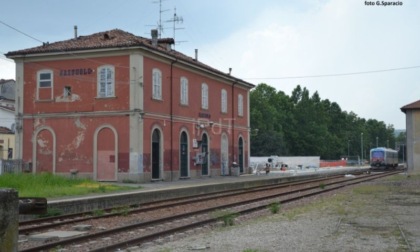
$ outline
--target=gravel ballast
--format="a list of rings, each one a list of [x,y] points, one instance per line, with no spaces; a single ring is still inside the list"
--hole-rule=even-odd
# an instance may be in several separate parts
[[[391,177],[355,186],[314,198],[309,198],[301,202],[281,206],[280,212],[272,215],[268,209],[264,211],[245,218],[239,217],[234,226],[227,227],[203,228],[194,232],[175,235],[170,238],[162,238],[160,242],[148,243],[140,247],[139,251],[146,252],[175,252],[194,251],[217,252],[227,251],[234,252],[315,251],[420,251],[420,195],[420,175],[407,177],[404,173]]]

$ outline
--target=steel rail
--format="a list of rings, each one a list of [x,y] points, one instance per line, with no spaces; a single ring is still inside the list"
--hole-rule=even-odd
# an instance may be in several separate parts
[[[32,248],[21,250],[22,251],[36,251],[48,249],[79,242],[84,240],[111,234],[114,233],[124,231],[130,229],[143,227],[147,225],[154,225],[177,219],[199,214],[206,213],[216,210],[233,207],[239,205],[248,204],[257,201],[265,200],[270,198],[284,196],[293,192],[289,191],[287,192],[279,193],[263,197],[256,199],[247,200],[239,202],[232,203],[222,206],[218,206],[188,213],[181,214],[165,218],[135,224],[117,228],[99,232],[90,235],[77,237],[72,238],[55,242]],[[360,178],[352,178],[352,180],[360,180],[360,182],[353,182],[356,183],[360,183],[369,180],[376,179],[383,176],[388,176],[389,174],[381,174],[377,175],[373,175],[367,176]],[[319,188],[319,184],[314,186],[302,189],[299,189],[300,192],[309,190],[313,190],[315,188]],[[340,182],[334,182],[332,183],[328,183],[324,186],[329,186]],[[347,178],[340,183],[345,183],[350,180]],[[323,192],[336,189],[335,188],[327,190],[323,188]],[[307,194],[300,197],[307,197],[311,194]],[[196,225],[202,225],[201,223]]]
[[[275,185],[266,185],[243,189],[237,189],[226,192],[216,192],[203,195],[196,195],[188,197],[178,197],[166,201],[162,200],[155,202],[151,202],[137,209],[133,209],[128,212],[129,214],[155,210],[169,207],[173,207],[194,202],[199,202],[223,197],[239,195],[245,192],[249,193],[254,192],[263,191],[269,189],[273,189],[294,186],[324,180],[327,178],[323,177],[322,178],[310,179],[283,183]],[[110,218],[119,215],[119,213],[112,213],[112,209],[105,209],[106,214],[101,216],[95,216],[94,212],[92,211],[76,214],[64,215],[56,217],[43,218],[35,220],[20,223],[19,234],[27,234],[31,232],[47,229],[67,224],[71,224],[101,218]],[[342,177],[342,175],[332,175],[327,179],[332,179]],[[22,225],[34,225],[27,227],[22,227]],[[174,203],[163,204],[169,201]],[[36,225],[41,223],[42,225]]]
[[[219,221],[219,218],[215,217],[209,217],[208,219],[178,227],[165,230],[121,242],[99,248],[88,251],[91,252],[98,252],[115,251],[115,249],[119,249],[135,245],[167,235],[201,226]],[[342,180],[343,185],[335,185],[340,182],[332,182],[335,186],[327,189],[322,189],[318,187],[318,191],[296,196],[288,199],[282,200],[278,203],[286,203],[321,194],[327,192],[332,191],[348,186],[353,185],[372,180],[399,173],[400,172],[391,172],[384,174],[380,174],[372,175],[368,177],[358,178],[352,178],[357,181]],[[268,208],[267,207],[273,202],[270,203],[248,208],[247,209],[234,212],[232,213],[235,214],[242,215]],[[223,208],[228,208],[233,206],[231,205],[238,205],[235,203]],[[273,197],[263,197],[265,200]],[[305,189],[303,190],[312,190],[315,188]],[[242,202],[242,204],[248,204],[243,202]]]

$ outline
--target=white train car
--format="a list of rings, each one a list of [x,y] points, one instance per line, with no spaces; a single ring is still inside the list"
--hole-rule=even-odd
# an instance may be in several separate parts
[[[377,147],[379,148],[374,148],[370,150],[370,165],[372,169],[379,168],[386,168],[384,169],[391,168],[396,168],[398,165],[398,152],[395,150],[387,148],[381,147]]]

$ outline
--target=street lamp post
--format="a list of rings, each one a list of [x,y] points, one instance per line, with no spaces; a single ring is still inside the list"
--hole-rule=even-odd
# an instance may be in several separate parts
[[[350,144],[350,140],[348,140],[348,156],[346,157],[349,157],[349,150]]]
[[[376,138],[376,147],[378,147],[378,135]]]
[[[363,164],[363,131],[361,134],[361,164]]]

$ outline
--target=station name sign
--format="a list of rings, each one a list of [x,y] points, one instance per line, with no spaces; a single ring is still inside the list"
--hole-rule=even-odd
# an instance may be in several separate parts
[[[198,117],[202,118],[206,118],[210,119],[211,117],[212,116],[208,113],[203,112],[199,112],[198,115]]]
[[[66,69],[60,70],[60,76],[66,76],[83,75],[89,75],[93,73],[93,70],[90,68],[78,68],[74,69]]]

